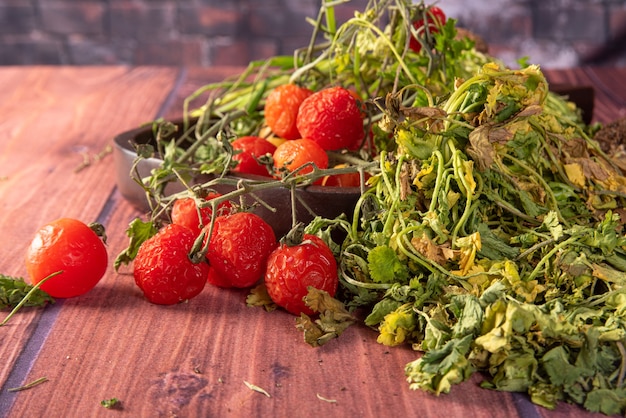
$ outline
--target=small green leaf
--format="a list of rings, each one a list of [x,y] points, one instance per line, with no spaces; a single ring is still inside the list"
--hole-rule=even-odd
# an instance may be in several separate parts
[[[308,292],[304,299],[307,306],[317,313],[319,313],[319,318],[314,321],[307,315],[302,313],[296,321],[296,327],[304,333],[305,342],[314,347],[321,346],[338,337],[350,326],[356,322],[356,318],[346,310],[342,302],[330,296],[327,292],[309,286]]]
[[[264,284],[260,284],[252,289],[246,298],[246,302],[247,306],[252,307],[262,307],[268,312],[274,311],[278,307],[271,299]]]
[[[129,246],[118,255],[114,263],[115,270],[117,271],[121,265],[130,263],[135,258],[142,243],[157,233],[158,229],[153,222],[144,222],[138,218],[136,218],[130,223],[126,233],[130,238]]]
[[[122,405],[120,400],[114,397],[115,398],[106,399],[101,401],[100,403],[104,408],[121,410],[122,409]]]
[[[383,283],[406,282],[408,278],[408,272],[406,267],[398,258],[395,251],[391,248],[387,246],[378,246],[370,251],[368,255],[369,270],[372,280],[379,283]]]

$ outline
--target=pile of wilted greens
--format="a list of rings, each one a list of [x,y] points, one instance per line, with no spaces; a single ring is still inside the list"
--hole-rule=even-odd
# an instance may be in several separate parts
[[[336,253],[341,268],[341,290],[337,297],[347,308],[367,311],[366,324],[379,330],[378,342],[387,345],[411,344],[424,354],[405,368],[410,387],[443,394],[478,370],[487,376],[484,386],[501,390],[527,392],[535,403],[551,408],[565,400],[605,414],[626,413],[626,237],[624,233],[626,178],[617,163],[604,154],[592,137],[597,127],[583,124],[577,107],[552,93],[538,66],[520,64],[521,69],[510,69],[474,49],[472,40],[457,36],[454,18],[438,31],[428,34],[432,47],[415,54],[407,47],[413,21],[426,16],[427,6],[403,0],[374,1],[349,21],[336,28],[331,2],[322,5],[311,44],[289,57],[276,57],[262,63],[254,63],[235,81],[206,86],[191,97],[184,108],[189,125],[186,140],[193,143],[192,152],[170,146],[165,153],[166,164],[149,179],[146,188],[162,209],[169,201],[158,193],[163,182],[204,173],[224,172],[228,164],[228,137],[263,132],[263,101],[271,87],[290,81],[315,89],[335,84],[356,89],[371,113],[367,121],[377,152],[373,157],[363,151],[354,156],[379,163],[353,214],[333,219],[315,219],[306,229],[327,239]],[[337,326],[337,317],[327,310],[317,322],[320,328]],[[209,91],[208,101],[192,111],[192,102]],[[344,230],[345,240],[332,242],[330,230]]]

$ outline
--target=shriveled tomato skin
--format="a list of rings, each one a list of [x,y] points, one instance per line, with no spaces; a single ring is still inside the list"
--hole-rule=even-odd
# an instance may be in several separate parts
[[[48,276],[59,271],[63,272],[42,284],[40,288],[55,298],[69,298],[83,295],[95,287],[105,274],[108,264],[108,256],[106,247],[100,237],[86,224],[78,220],[70,218],[62,218],[42,226],[36,233],[27,250],[26,259],[26,268],[32,284],[37,284]]]
[[[268,294],[272,301],[294,315],[306,314],[311,316],[314,312],[304,303],[303,298],[307,295],[309,286],[328,292],[331,296],[335,295],[338,285],[337,263],[331,250],[319,237],[313,235],[305,234],[302,244],[294,246],[281,245],[271,253],[267,261],[267,267],[264,279]]]
[[[234,214],[220,217],[215,221],[214,228],[211,235],[207,253],[207,258],[211,267],[208,282],[216,286],[226,288],[246,288],[252,286],[260,280],[264,273],[267,258],[277,245],[275,234],[270,225],[259,216],[253,213],[245,212],[239,212]]]
[[[297,127],[302,137],[315,141],[326,151],[352,148],[363,140],[365,134],[364,129],[362,112],[353,93],[342,87],[337,86],[324,89],[314,93],[303,101],[300,107],[297,118]]]
[[[134,269],[133,273],[136,285],[141,289],[147,300],[155,304],[170,305],[188,300],[198,295],[206,285],[209,267],[205,261],[194,263],[188,257],[197,236],[186,227],[176,224],[171,224],[164,227],[155,235],[144,242],[140,247],[134,262]]]

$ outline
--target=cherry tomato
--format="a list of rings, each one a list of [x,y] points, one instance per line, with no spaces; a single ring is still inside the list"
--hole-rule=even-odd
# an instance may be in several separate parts
[[[52,278],[41,285],[41,289],[55,298],[69,298],[85,294],[93,288],[99,282],[106,272],[108,261],[107,249],[101,238],[87,225],[79,220],[68,218],[61,218],[41,227],[36,233],[27,251],[26,260],[26,268],[32,284],[36,284],[52,274],[62,270],[62,273]]]
[[[196,202],[193,198],[182,198],[176,200],[173,205],[171,215],[172,223],[184,226],[190,229],[198,237],[203,227],[209,224],[211,219],[212,211],[211,207],[209,206],[199,208],[201,218],[198,217],[198,209]],[[218,216],[230,213],[232,206],[231,201],[227,200],[222,202],[218,205]],[[211,192],[203,199],[207,201],[222,195],[215,192]]]
[[[277,244],[274,232],[270,225],[259,216],[248,212],[239,212],[231,215],[223,216],[216,219],[210,240],[206,257],[211,267],[208,278],[208,282],[219,287],[230,288],[244,288],[252,286],[261,279],[265,270],[266,260],[271,251],[275,248]]]
[[[291,172],[299,168],[308,163],[314,163],[319,169],[326,169],[328,166],[328,156],[324,149],[314,141],[306,139],[302,139],[286,141],[277,147],[273,155],[274,165],[277,172],[283,169]],[[303,175],[313,171],[313,167],[307,167],[298,172]]]
[[[235,139],[232,143],[233,149],[241,151],[233,156],[233,159],[239,163],[232,171],[242,173],[264,176],[270,176],[266,166],[258,162],[258,158],[268,154],[272,155],[276,149],[275,145],[263,138],[256,136],[246,136]]]
[[[342,87],[336,86],[317,91],[303,101],[298,112],[297,126],[302,137],[315,141],[325,150],[337,150],[345,148],[351,148],[362,141],[365,135],[364,131],[362,110],[357,102],[355,93]]]
[[[183,226],[175,224],[171,224],[160,229],[158,233],[142,243],[134,261],[134,269],[133,273],[136,285],[141,289],[147,300],[155,304],[170,305],[188,300],[198,295],[206,285],[209,267],[204,259],[198,263],[193,263],[189,256],[196,238],[195,234],[189,229]]]
[[[359,187],[361,183],[360,173],[356,172],[352,172],[350,173],[338,174],[326,176],[322,179],[321,186],[343,187]],[[346,167],[346,164],[338,164],[333,168],[341,168]],[[370,176],[365,174],[365,180]]]
[[[289,246],[283,243],[270,254],[267,260],[267,266],[265,276],[265,284],[268,294],[273,302],[295,315],[306,314],[312,316],[313,312],[302,299],[307,295],[309,286],[328,292],[331,296],[335,295],[338,285],[338,275],[336,261],[332,252],[322,239],[314,235],[304,234],[303,241],[297,245]]]
[[[291,140],[301,138],[301,134],[298,130],[296,123],[299,107],[304,100],[313,93],[311,90],[294,84],[286,84],[277,87],[269,93],[265,103],[264,111],[266,123],[275,134],[282,138]]]
[[[436,6],[431,6],[427,11],[428,18],[427,16],[428,29],[431,33],[435,33],[439,32],[438,26],[443,26],[446,22],[446,16],[442,9]],[[412,36],[409,42],[409,47],[414,51],[418,53],[421,51],[422,45],[416,38]],[[413,26],[419,33],[425,31],[425,24],[423,19],[420,19],[414,22],[413,21]]]

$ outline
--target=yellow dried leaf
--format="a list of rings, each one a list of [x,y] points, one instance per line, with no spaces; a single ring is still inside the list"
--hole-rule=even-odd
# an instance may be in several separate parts
[[[564,164],[564,169],[569,180],[574,184],[580,187],[585,187],[586,179],[584,175],[583,168],[577,163],[571,163],[569,164]]]
[[[457,239],[456,244],[460,249],[461,257],[459,261],[460,271],[460,275],[465,275],[471,270],[474,265],[475,258],[476,254],[480,250],[482,246],[479,232],[476,232],[468,236]]]
[[[464,178],[466,183],[469,188],[468,194],[473,195],[474,192],[476,187],[476,183],[474,178],[473,175],[473,160],[463,161],[464,171]]]
[[[441,265],[445,264],[446,261],[455,257],[458,254],[456,253],[448,247],[444,245],[438,245],[426,235],[412,237],[411,242],[416,251],[417,251],[425,257]]]

